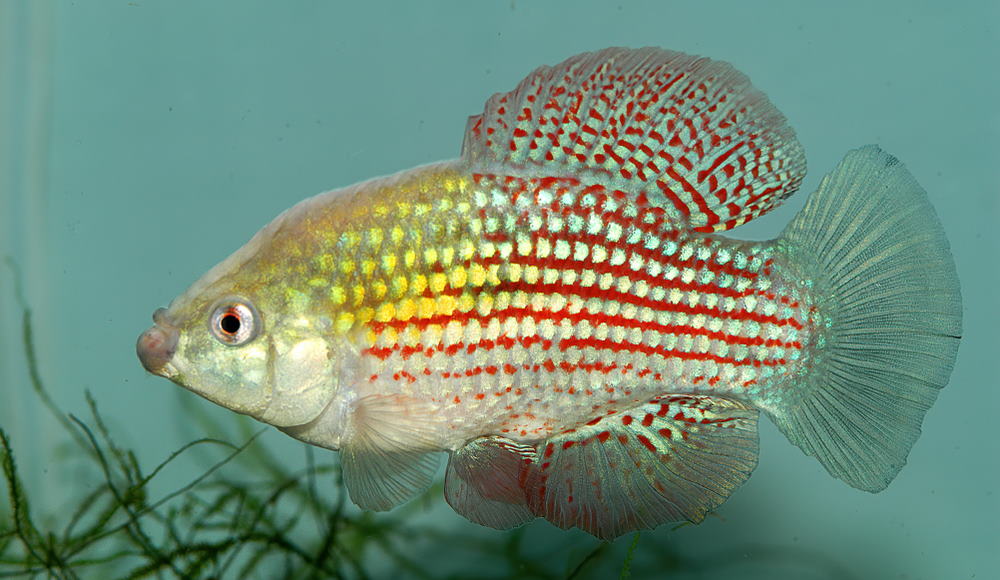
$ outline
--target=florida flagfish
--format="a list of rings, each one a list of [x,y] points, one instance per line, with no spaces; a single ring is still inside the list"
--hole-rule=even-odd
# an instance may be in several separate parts
[[[534,71],[511,92],[494,95],[468,124],[460,157],[318,195],[291,207],[154,316],[155,325],[139,337],[137,351],[145,368],[238,413],[247,414],[307,443],[339,451],[351,500],[362,508],[386,511],[426,489],[442,451],[450,455],[445,482],[446,501],[473,522],[505,530],[540,516],[563,528],[575,526],[604,539],[671,521],[703,519],[750,476],[758,456],[757,420],[761,413],[832,475],[859,489],[879,492],[897,475],[919,433],[923,416],[949,378],[959,341],[962,309],[957,277],[944,233],[925,193],[901,163],[873,145],[849,152],[777,239],[747,243],[719,235],[771,210],[797,189],[805,172],[804,154],[786,120],[742,74],[723,62],[652,48],[602,50]]]

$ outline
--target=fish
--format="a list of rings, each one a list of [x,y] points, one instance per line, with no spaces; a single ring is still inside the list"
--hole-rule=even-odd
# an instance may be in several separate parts
[[[496,94],[468,121],[460,156],[320,194],[290,207],[153,316],[154,323],[136,342],[144,368],[236,413],[248,415],[306,443],[337,451],[350,500],[365,510],[386,511],[426,491],[445,453],[444,500],[471,522],[505,531],[541,517],[562,529],[578,528],[604,540],[670,522],[701,522],[746,481],[758,462],[758,419],[766,415],[790,441],[851,487],[875,493],[885,488],[903,467],[926,413],[950,378],[961,336],[961,292],[947,238],[926,193],[900,161],[873,144],[851,151],[824,179],[780,235],[769,241],[740,241],[724,233],[774,209],[798,189],[807,169],[803,149],[785,118],[745,76],[725,62],[657,48],[608,48],[535,69],[511,91]]]

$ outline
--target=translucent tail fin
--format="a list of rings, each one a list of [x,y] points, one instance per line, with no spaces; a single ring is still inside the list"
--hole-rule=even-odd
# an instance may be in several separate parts
[[[885,488],[898,473],[919,433],[924,415],[948,380],[957,351],[961,329],[961,300],[958,279],[943,229],[923,189],[898,160],[872,145],[851,152],[823,181],[799,215],[788,226],[778,241],[791,260],[807,272],[818,267],[817,278],[824,280],[825,307],[831,318],[828,342],[808,376],[803,398],[793,405],[772,410],[772,418],[790,440],[820,461],[831,474],[860,489],[876,492]]]

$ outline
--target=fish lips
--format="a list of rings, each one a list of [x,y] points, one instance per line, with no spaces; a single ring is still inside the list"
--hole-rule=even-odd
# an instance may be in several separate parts
[[[165,318],[165,309],[161,308],[155,312],[153,317],[155,324],[140,335],[136,344],[136,351],[141,363],[145,369],[151,373],[168,379],[176,376],[178,370],[170,363],[177,349],[179,337],[179,330],[167,322]]]

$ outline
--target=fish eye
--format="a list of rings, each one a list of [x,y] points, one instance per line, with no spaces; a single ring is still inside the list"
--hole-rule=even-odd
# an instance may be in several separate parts
[[[259,322],[255,309],[248,302],[240,300],[226,300],[214,308],[210,321],[210,329],[214,337],[224,344],[232,346],[239,346],[252,340],[258,334]]]

